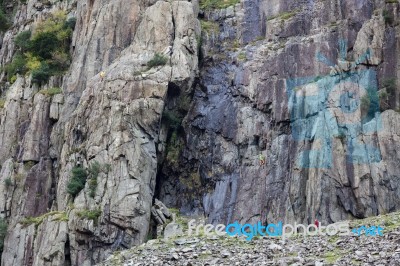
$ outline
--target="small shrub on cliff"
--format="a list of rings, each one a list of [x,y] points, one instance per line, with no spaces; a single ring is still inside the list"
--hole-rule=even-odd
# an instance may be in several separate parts
[[[380,100],[385,99],[388,97],[388,93],[385,91],[380,91],[379,94],[379,98]]]
[[[147,63],[147,65],[149,69],[154,67],[159,66],[165,65],[168,61],[168,59],[167,57],[160,54],[156,53],[152,59]]]
[[[24,54],[26,58],[26,67],[27,67],[29,71],[33,71],[37,70],[41,67],[41,63],[39,58],[37,56],[31,55],[33,54],[28,52]]]
[[[98,161],[94,161],[90,166],[88,171],[91,176],[91,178],[97,178],[97,177],[102,170],[102,166],[101,165]]]
[[[183,143],[176,130],[174,131],[173,131],[169,139],[168,140],[166,148],[166,162],[176,167],[178,167],[179,157],[183,148]]]
[[[368,112],[370,105],[370,100],[368,94],[364,95],[361,99],[361,110],[363,114],[368,113]]]
[[[201,24],[201,29],[208,33],[219,33],[219,27],[218,23],[217,23],[213,21],[200,20]]]
[[[56,51],[52,53],[52,59],[47,61],[53,70],[53,73],[51,74],[61,74],[64,72],[63,71],[67,70],[71,62],[71,60],[69,54],[63,51]]]
[[[4,69],[7,75],[8,80],[10,81],[13,76],[16,76],[16,74],[24,74],[26,71],[26,58],[20,53],[16,53],[13,58],[11,62],[6,65]]]
[[[373,118],[375,115],[375,111],[376,113],[379,109],[379,96],[376,90],[375,90],[371,88],[366,88],[367,92],[366,94],[362,96],[360,106],[362,115],[367,117],[368,118]]]
[[[75,198],[79,193],[85,186],[86,182],[88,182],[89,192],[90,197],[94,198],[98,183],[97,179],[100,172],[108,173],[112,167],[108,164],[101,165],[99,162],[95,161],[87,168],[89,169],[85,169],[82,167],[75,167],[71,170],[72,176],[68,184],[67,188],[67,192]]]
[[[99,174],[102,170],[102,167],[99,162],[95,161],[95,162],[91,164],[88,170],[90,176],[89,185],[89,196],[93,198],[95,197],[95,193],[97,188],[98,181],[97,183],[97,178]]]
[[[35,166],[36,162],[34,161],[25,161],[24,163],[24,167],[25,171],[29,171],[30,170]]]
[[[182,122],[182,119],[178,116],[176,112],[169,110],[165,110],[162,115],[162,118],[169,127],[176,130],[177,129],[181,126]]]
[[[31,48],[30,50],[33,54],[34,55],[39,57],[45,60],[50,59],[51,59],[52,55],[53,52],[57,49],[58,49],[61,44],[57,37],[56,33],[52,32],[40,32],[36,34],[35,35],[31,42]]]
[[[200,63],[202,61],[204,56],[202,47],[203,43],[203,38],[201,34],[197,36],[196,37],[197,45],[198,57]]]
[[[246,53],[242,52],[240,53],[239,54],[237,58],[239,61],[246,61],[247,60]]]
[[[387,78],[389,79],[384,79],[382,83],[383,87],[386,88],[387,93],[391,96],[394,96],[396,91],[396,78]]]
[[[51,75],[51,73],[50,66],[45,62],[41,62],[40,67],[32,72],[32,81],[40,85],[41,85],[47,82],[49,79]]]
[[[0,109],[4,108],[6,100],[4,99],[0,99]]]
[[[6,15],[1,8],[0,6],[0,32],[4,32],[4,31],[8,30],[8,29],[10,26],[10,24]]]
[[[13,84],[14,84],[17,79],[17,77],[18,76],[14,75],[10,78],[10,83]]]
[[[30,47],[30,39],[32,34],[31,31],[27,30],[29,31],[24,31],[20,33],[15,37],[14,42],[17,47],[23,52],[27,51]]]
[[[93,220],[96,225],[101,214],[101,209],[89,210],[85,209],[87,210],[82,210],[77,212],[78,217],[90,220]]]
[[[384,111],[390,108],[389,99],[389,95],[386,90],[381,90],[378,95],[380,103],[381,111]]]
[[[0,254],[2,253],[4,245],[4,241],[7,231],[7,226],[8,228],[6,221],[2,218],[0,218]]]
[[[391,11],[385,9],[385,10],[382,11],[382,15],[384,19],[385,23],[390,25],[393,24],[394,20],[394,17]]]
[[[74,30],[76,23],[76,19],[75,17],[71,17],[73,18],[69,18],[66,22],[65,20],[64,27],[64,28],[68,28],[72,30]]]
[[[92,178],[89,181],[89,196],[92,198],[96,197],[95,196],[96,191],[98,183],[97,180],[98,179]]]
[[[5,182],[5,185],[8,189],[8,187],[12,186],[13,182],[12,184],[12,180],[9,176],[8,178],[6,178],[4,182]]]
[[[51,76],[60,74],[68,68],[70,64],[69,48],[73,30],[76,21],[72,18],[67,20],[65,12],[62,11],[51,14],[49,18],[39,23],[36,28],[35,32],[25,31],[17,35],[14,41],[19,50],[12,61],[6,69],[8,80],[17,73],[22,74],[31,73],[33,82],[40,85],[46,83]]]
[[[71,196],[76,197],[83,188],[84,188],[88,174],[86,170],[82,167],[78,166],[75,166],[71,171],[72,176],[67,186],[67,191]]]
[[[77,215],[82,218],[85,218],[90,220],[94,220],[98,218],[101,214],[101,210],[100,209],[97,209],[93,210],[84,210],[77,212]]]

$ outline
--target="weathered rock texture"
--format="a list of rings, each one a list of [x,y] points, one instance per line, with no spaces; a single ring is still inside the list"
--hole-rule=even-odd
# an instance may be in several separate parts
[[[199,86],[195,90],[193,103],[184,124],[184,141],[179,162],[165,162],[159,177],[159,198],[168,205],[181,207],[182,211],[193,214],[204,212],[211,222],[254,222],[260,220],[310,222],[316,217],[324,222],[333,222],[345,219],[366,217],[393,211],[399,208],[399,174],[396,166],[398,162],[398,114],[392,110],[383,111],[379,120],[373,118],[368,124],[373,130],[361,130],[361,105],[358,111],[347,115],[331,99],[338,99],[343,91],[354,88],[362,95],[363,88],[374,87],[381,91],[385,89],[385,79],[398,79],[398,4],[379,1],[242,1],[234,7],[217,11],[205,11],[203,19],[208,21],[207,30],[203,30],[203,56]],[[328,102],[326,109],[318,105],[301,107],[289,90],[300,96],[310,96],[332,80],[336,81],[335,90],[318,101]],[[400,93],[396,89],[389,98],[381,97],[381,109],[397,109]],[[328,151],[316,157],[310,155],[303,158],[307,165],[299,165],[298,160],[303,151],[323,149],[329,144]],[[306,120],[301,121],[292,115],[296,108],[303,108]],[[352,150],[347,141],[369,145],[378,149],[372,152],[366,145]],[[293,124],[303,122],[301,129],[307,137],[299,138],[299,132],[293,132]],[[355,164],[355,158],[361,154],[376,158]],[[290,81],[306,79],[307,83],[290,89]],[[265,155],[267,162],[264,168],[259,166],[259,154]],[[363,73],[375,73],[377,77],[363,81]],[[321,136],[330,136],[330,143],[321,143]],[[346,124],[358,124],[358,129],[353,132]],[[330,163],[328,167],[314,167],[318,163]],[[325,116],[327,111],[332,114],[329,121]],[[323,128],[324,123],[333,128]]]
[[[10,0],[10,13],[14,14],[13,25],[7,32],[0,34],[0,65],[8,63],[15,52],[14,37],[21,31],[34,28],[36,22],[61,9],[77,19],[71,47],[72,63],[69,71],[42,87],[31,84],[30,78],[21,76],[12,84],[2,83],[5,105],[0,110],[0,214],[9,224],[1,265],[91,265],[102,260],[115,250],[145,242],[150,228],[151,207],[155,198],[188,214],[205,214],[212,223],[263,221],[309,222],[315,217],[326,223],[350,218],[371,216],[400,209],[398,124],[399,90],[384,87],[385,80],[399,78],[398,3],[387,3],[383,0],[321,1],[242,0],[236,5],[220,10],[199,10],[198,1],[132,1],[124,0],[102,1],[46,1],[28,0],[24,5]],[[342,106],[335,104],[336,93],[321,99],[330,105],[309,110],[305,101],[304,110],[311,111],[304,121],[292,117],[297,97],[304,97],[334,79],[338,91],[374,86],[390,94],[381,98],[382,115],[369,119],[368,124],[372,131],[360,130],[363,112],[358,111],[350,116],[343,115]],[[97,161],[100,165],[96,189],[93,193],[88,183],[74,200],[66,191],[74,165],[89,168]],[[319,139],[327,134],[332,137],[327,154],[301,157],[308,164],[331,163],[330,167],[306,167],[297,163],[304,151],[325,148]],[[293,132],[293,124],[310,121],[324,124],[327,109],[332,115],[329,124],[332,128],[321,131],[321,127],[304,127],[306,137],[298,139]],[[148,69],[147,64],[157,52],[168,58],[167,64]],[[62,87],[63,94],[50,97],[37,92],[56,86]],[[348,157],[355,158],[364,154],[372,155],[367,163],[348,163]],[[364,146],[356,150],[349,145],[356,140],[378,148],[376,153]],[[290,80],[304,77],[308,82],[294,88],[290,95]],[[360,124],[355,132],[343,126],[345,122]],[[258,160],[260,153],[266,156],[266,164],[260,168]],[[362,73],[378,73],[365,83]],[[342,75],[348,73],[354,77],[350,86]],[[201,32],[199,19],[204,21]],[[98,74],[105,71],[104,80]]]
[[[157,171],[157,144],[160,140],[161,118],[170,84],[179,84],[180,88],[190,91],[198,72],[197,38],[200,34],[200,25],[192,3],[184,1],[147,3],[126,1],[71,1],[68,5],[56,2],[51,10],[43,9],[38,15],[44,16],[53,10],[64,9],[77,18],[71,50],[73,57],[71,69],[62,80],[54,81],[47,87],[62,86],[64,97],[58,95],[51,97],[38,93],[39,88],[31,85],[29,80],[21,77],[7,90],[5,107],[1,112],[1,144],[2,181],[9,177],[13,183],[7,186],[1,181],[1,214],[9,221],[9,229],[2,258],[2,265],[90,265],[105,258],[113,250],[141,243],[146,240],[148,231]],[[77,165],[88,168],[96,161],[101,167],[94,195],[90,195],[88,185],[74,200],[66,191],[72,168]],[[26,27],[34,25],[37,14],[33,6],[35,1],[28,1],[28,5],[20,8],[26,21],[33,19]],[[167,49],[168,64],[148,69],[146,64],[157,53],[163,54]],[[12,46],[11,38],[3,37],[2,61],[7,61],[6,48]],[[4,36],[11,36],[19,31],[16,25]],[[38,217],[40,221],[30,222],[24,217]],[[87,214],[95,214],[99,209],[102,213],[93,219]],[[106,73],[103,81],[99,75],[100,70]]]

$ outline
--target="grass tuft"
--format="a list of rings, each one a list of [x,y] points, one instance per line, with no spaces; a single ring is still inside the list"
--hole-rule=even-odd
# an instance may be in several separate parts
[[[44,214],[40,216],[34,217],[27,217],[23,219],[20,223],[26,226],[33,224],[37,225],[36,226],[36,227],[40,225],[47,217],[52,216],[57,216],[52,220],[63,221],[67,221],[68,219],[66,212],[57,211],[53,211]]]
[[[219,33],[219,26],[217,22],[211,21],[202,20],[200,21],[202,30],[203,30],[208,33]]]
[[[98,217],[99,218],[101,214],[101,210],[100,209],[96,209],[92,210],[85,209],[77,212],[78,217],[85,219],[94,221],[94,222],[97,226],[98,221]]]
[[[150,69],[157,66],[161,66],[165,65],[168,61],[168,58],[166,56],[156,53],[152,59],[147,63],[148,69]]]
[[[39,93],[40,93],[46,96],[50,96],[51,97],[55,95],[60,94],[62,93],[62,89],[58,87],[52,87],[54,88],[47,89],[43,89],[38,92]]]
[[[275,16],[270,17],[266,20],[269,21],[275,19],[287,20],[293,17],[300,11],[297,10],[293,10],[295,11],[285,12],[281,13]]]
[[[200,0],[200,8],[203,9],[207,10],[216,9],[223,9],[237,4],[241,1],[239,0]]]

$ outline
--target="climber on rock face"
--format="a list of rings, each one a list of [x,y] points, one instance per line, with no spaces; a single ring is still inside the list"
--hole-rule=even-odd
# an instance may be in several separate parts
[[[319,227],[319,221],[316,219],[315,218],[314,224],[318,229]]]
[[[101,71],[100,74],[101,81],[103,81],[103,80],[105,76],[105,72],[103,71]]]
[[[260,166],[266,165],[265,164],[265,157],[261,152],[259,156],[259,160]]]

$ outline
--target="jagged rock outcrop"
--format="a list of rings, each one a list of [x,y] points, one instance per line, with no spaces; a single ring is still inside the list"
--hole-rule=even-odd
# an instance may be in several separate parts
[[[152,208],[151,209],[151,213],[154,219],[156,220],[157,224],[162,225],[166,223],[168,219],[172,218],[172,215],[168,209],[162,202],[157,199],[155,199],[155,202]]]

